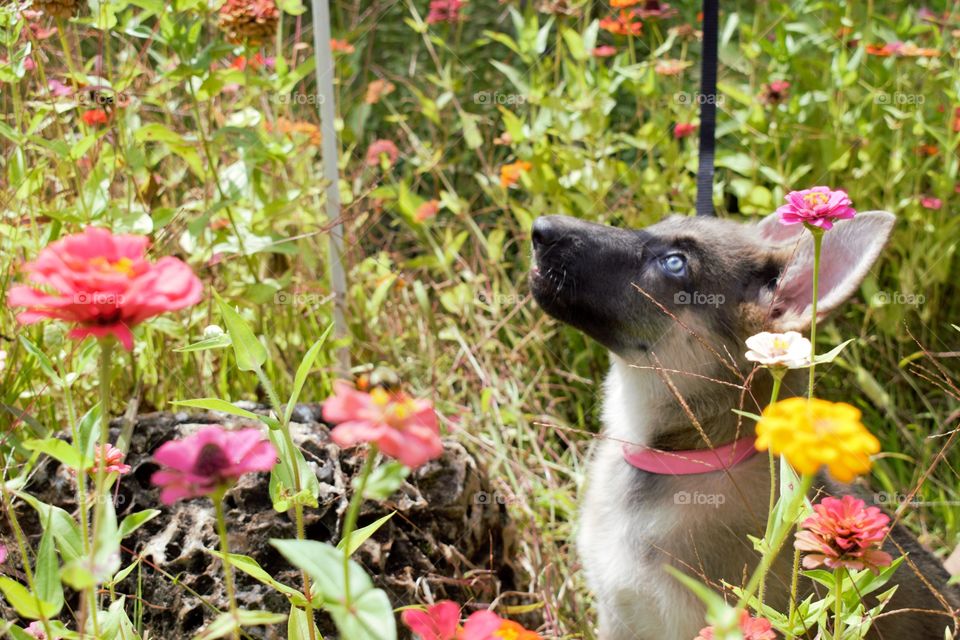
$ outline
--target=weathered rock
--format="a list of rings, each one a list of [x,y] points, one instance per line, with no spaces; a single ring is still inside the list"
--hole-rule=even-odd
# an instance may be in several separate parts
[[[471,455],[457,442],[447,441],[443,457],[416,470],[392,497],[381,504],[367,501],[362,508],[358,526],[363,526],[394,510],[396,515],[359,549],[355,556],[374,577],[374,582],[387,592],[396,607],[432,598],[491,602],[501,591],[514,588],[514,573],[508,561],[512,537],[503,505],[489,499],[493,491]],[[190,434],[206,424],[217,423],[233,426],[260,426],[249,421],[214,413],[193,414],[160,412],[138,416],[126,462],[133,468],[114,488],[118,518],[147,508],[160,508],[163,513],[123,541],[123,567],[140,555],[143,565],[118,586],[118,595],[138,596],[142,597],[144,629],[157,638],[188,638],[227,606],[220,561],[208,552],[218,546],[212,502],[205,498],[179,502],[171,507],[162,506],[149,480],[156,467],[149,457],[162,442]],[[306,537],[336,543],[349,497],[346,488],[364,460],[365,448],[344,452],[330,441],[328,428],[320,420],[320,405],[298,405],[291,432],[320,483],[319,508],[305,510]],[[292,515],[274,512],[268,492],[268,474],[251,474],[243,478],[225,497],[231,552],[252,556],[273,578],[296,588],[301,577],[268,542],[273,538],[295,538]],[[42,500],[69,510],[75,509],[75,481],[70,472],[51,461],[40,467],[28,489]],[[287,612],[290,608],[285,596],[238,572],[237,597],[242,608]],[[41,526],[33,510],[21,504],[17,514],[36,545]],[[317,621],[326,638],[334,638],[332,623],[319,613]],[[254,627],[248,632],[253,638],[285,637],[285,627],[279,635]],[[262,412],[262,407],[250,405],[248,409]]]

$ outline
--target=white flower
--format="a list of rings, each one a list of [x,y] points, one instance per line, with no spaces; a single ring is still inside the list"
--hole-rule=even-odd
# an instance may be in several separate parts
[[[224,334],[224,330],[217,325],[208,325],[203,331],[203,339],[210,339],[219,337]]]
[[[746,344],[749,349],[744,356],[749,360],[770,367],[801,368],[810,365],[811,342],[796,331],[790,331],[785,333],[762,332],[747,339]]]

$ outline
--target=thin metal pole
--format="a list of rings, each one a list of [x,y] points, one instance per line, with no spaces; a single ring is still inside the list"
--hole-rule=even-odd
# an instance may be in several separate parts
[[[349,335],[345,313],[347,290],[346,276],[343,261],[343,229],[339,191],[339,173],[338,166],[339,142],[335,126],[336,106],[333,82],[334,76],[334,65],[330,42],[331,38],[329,5],[328,0],[312,0],[312,11],[314,38],[316,90],[322,133],[321,148],[324,178],[327,182],[326,195],[326,215],[331,223],[329,245],[329,265],[331,289],[334,295],[334,336],[339,340]],[[338,349],[337,356],[340,376],[347,376],[350,369],[350,350],[345,346]]]

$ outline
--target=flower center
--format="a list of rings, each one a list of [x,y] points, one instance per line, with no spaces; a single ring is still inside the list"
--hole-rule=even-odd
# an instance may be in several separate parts
[[[809,206],[813,207],[826,204],[829,200],[829,194],[822,192],[814,192],[803,195],[803,199]]]
[[[90,259],[90,264],[103,273],[111,271],[121,273],[129,277],[134,276],[133,263],[131,259],[124,257],[116,261],[112,262],[101,256]]]
[[[778,337],[774,339],[772,345],[772,349],[775,354],[783,354],[787,352],[789,347],[789,343],[783,338]]]
[[[197,457],[193,470],[194,474],[205,477],[212,477],[218,475],[221,471],[229,466],[230,462],[224,451],[217,444],[209,443],[202,447]]]
[[[416,412],[416,403],[411,399],[402,394],[397,394],[392,396],[385,390],[380,387],[377,387],[370,392],[370,395],[376,405],[382,409],[383,413],[383,418],[391,427],[403,430],[405,422]]]

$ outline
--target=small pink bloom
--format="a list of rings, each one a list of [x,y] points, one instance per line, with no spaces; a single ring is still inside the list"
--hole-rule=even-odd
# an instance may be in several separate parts
[[[334,442],[344,448],[351,447],[363,442],[374,442],[387,455],[395,458],[408,467],[415,468],[441,455],[443,451],[436,414],[430,401],[410,398],[401,392],[390,393],[379,387],[367,393],[355,389],[346,381],[336,381],[334,385],[334,395],[326,400],[323,407],[323,416],[326,421],[337,425],[330,434]]]
[[[25,630],[27,634],[38,640],[47,640],[47,636],[44,629],[43,624],[39,621],[34,621],[27,626]]]
[[[386,154],[389,166],[395,164],[399,156],[399,151],[396,145],[392,141],[384,139],[377,139],[368,148],[366,154],[366,165],[373,167],[380,166],[382,154]]]
[[[428,24],[434,24],[443,22],[452,23],[456,23],[462,19],[460,12],[464,3],[460,0],[431,0],[427,19]]]
[[[271,470],[276,463],[277,455],[275,448],[257,429],[244,429],[232,431],[219,426],[206,426],[196,433],[180,440],[169,441],[160,446],[154,454],[154,460],[165,468],[153,473],[150,482],[162,488],[161,501],[168,506],[179,500],[212,494],[233,483],[243,474]]]
[[[153,316],[191,306],[200,300],[203,287],[188,265],[175,257],[164,257],[152,264],[144,255],[149,242],[148,237],[133,235],[115,235],[104,229],[88,227],[84,232],[68,236],[45,247],[35,261],[25,264],[23,268],[33,283],[11,287],[7,303],[12,307],[26,307],[16,318],[23,324],[30,324],[47,318],[63,320],[78,325],[67,334],[72,338],[81,339],[91,335],[99,338],[113,334],[129,351],[134,346],[131,328]]]
[[[128,473],[132,468],[128,465],[123,463],[124,455],[122,451],[110,444],[105,444],[103,448],[97,447],[94,453],[94,459],[93,463],[88,470],[91,473],[96,473],[97,469],[101,464],[105,464],[104,468],[106,473],[115,472],[122,475]]]
[[[2,564],[6,561],[8,553],[7,550],[6,546],[4,544],[0,543],[0,564]]]
[[[776,634],[772,629],[772,625],[769,620],[761,617],[753,617],[746,611],[742,611],[739,623],[740,629],[745,640],[776,640]],[[693,640],[714,640],[715,634],[713,627],[709,626],[701,630],[698,636]]]
[[[795,539],[795,549],[808,553],[803,557],[803,566],[809,570],[824,565],[831,569],[843,567],[854,570],[867,568],[876,573],[880,567],[889,566],[893,557],[879,549],[889,530],[889,517],[876,507],[866,507],[863,501],[848,495],[839,500],[829,496],[813,507],[815,513],[802,522]]]
[[[50,79],[48,82],[48,86],[51,96],[56,97],[62,97],[71,95],[74,92],[71,88],[58,80],[54,79]]]
[[[443,601],[429,607],[426,611],[415,609],[406,609],[401,616],[401,620],[416,636],[420,640],[455,640],[459,629],[460,613],[460,605],[450,601]]]
[[[439,211],[439,201],[434,199],[423,203],[418,208],[414,215],[414,219],[418,222],[423,222],[436,216]]]
[[[776,105],[785,101],[789,94],[789,89],[792,83],[782,80],[770,82],[763,87],[760,98],[762,102],[772,105]]]
[[[591,51],[593,56],[599,58],[605,58],[613,56],[617,53],[616,47],[608,45],[604,45],[595,48]]]
[[[920,202],[923,207],[929,209],[934,210],[938,210],[942,208],[942,200],[938,198],[928,196],[921,198]]]
[[[785,199],[787,203],[777,209],[781,223],[787,225],[803,223],[826,230],[832,229],[834,221],[853,218],[857,212],[852,208],[850,198],[844,190],[833,190],[824,186],[818,186],[806,190],[790,192]]]
[[[697,130],[697,125],[693,123],[677,123],[674,128],[673,134],[675,139],[679,140],[691,135]]]

